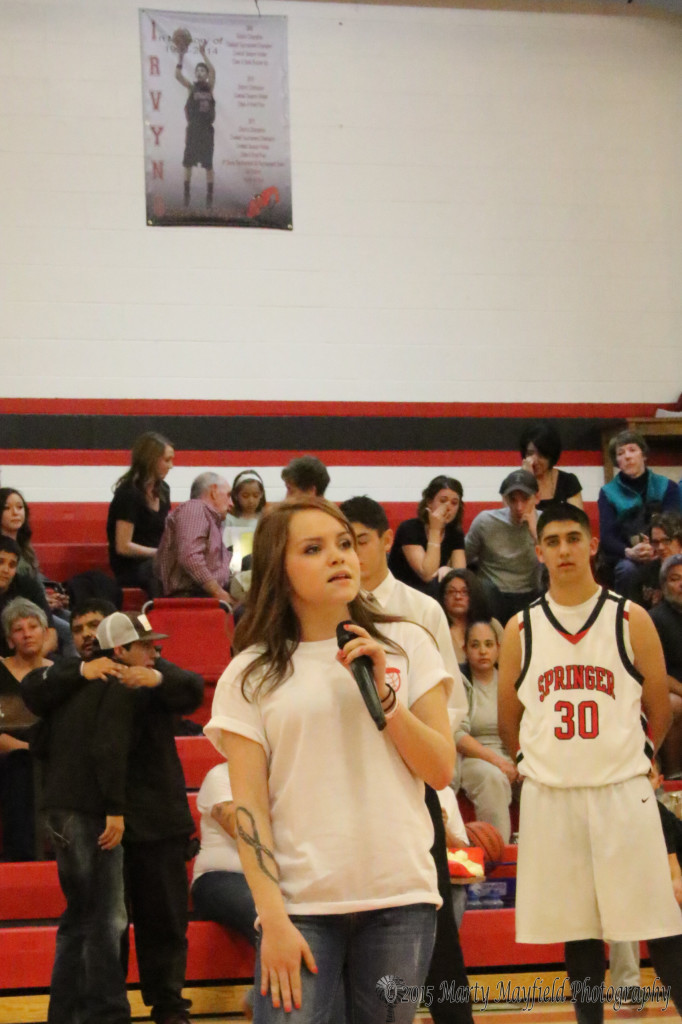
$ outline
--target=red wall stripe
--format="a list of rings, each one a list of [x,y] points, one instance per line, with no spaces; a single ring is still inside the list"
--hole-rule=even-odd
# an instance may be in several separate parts
[[[460,466],[516,466],[520,461],[516,451],[408,451],[404,450],[356,451],[309,449],[310,453],[318,455],[328,466],[428,466],[439,465]],[[0,449],[0,465],[128,465],[128,450],[76,449]],[[300,450],[259,450],[255,451],[233,450],[190,451],[179,449],[174,464],[181,466],[213,465],[218,464],[241,466],[282,466],[301,454]],[[603,460],[600,451],[564,451],[560,463],[565,466],[600,466]]]
[[[484,403],[315,402],[271,401],[214,401],[174,399],[116,399],[0,398],[0,414],[87,415],[112,415],[263,416],[376,416],[431,417],[438,416],[495,418],[499,416],[521,418],[550,418],[573,417],[624,419],[630,417],[654,416],[656,406],[652,404],[605,403]]]

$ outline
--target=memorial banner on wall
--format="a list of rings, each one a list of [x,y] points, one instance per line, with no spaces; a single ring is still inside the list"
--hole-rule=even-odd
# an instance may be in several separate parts
[[[223,225],[292,229],[287,46],[287,26],[285,17],[187,13],[141,9],[140,13],[143,95],[147,224],[152,225]]]

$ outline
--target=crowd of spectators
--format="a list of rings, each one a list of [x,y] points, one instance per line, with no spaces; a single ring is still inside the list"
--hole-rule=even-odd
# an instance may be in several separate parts
[[[356,536],[364,588],[378,606],[429,626],[450,674],[464,677],[467,708],[455,735],[459,758],[453,789],[461,787],[473,803],[478,817],[495,825],[506,842],[512,833],[510,805],[519,785],[518,773],[497,732],[497,662],[504,624],[543,592],[544,580],[536,552],[538,512],[556,500],[584,506],[579,478],[557,467],[563,447],[554,425],[535,422],[522,431],[519,441],[520,466],[507,474],[500,485],[501,506],[479,512],[464,532],[464,490],[456,478],[438,474],[424,489],[414,517],[399,524],[394,535],[382,506],[366,496],[353,498],[340,505]],[[110,567],[119,586],[140,588],[150,597],[194,596],[217,598],[238,614],[248,589],[253,538],[268,503],[262,476],[254,469],[241,470],[231,484],[216,472],[203,472],[193,481],[189,498],[172,508],[167,476],[175,457],[174,445],[160,433],[147,432],[134,442],[130,468],[115,483],[106,526]],[[35,670],[62,680],[103,654],[95,638],[108,606],[71,608],[62,581],[45,580],[33,547],[29,508],[20,491],[0,488],[0,711],[15,724],[0,731],[0,805],[4,860],[32,859],[35,853],[33,775],[28,749],[35,718],[22,701],[21,681]],[[666,776],[682,776],[682,509],[679,486],[647,466],[648,447],[643,436],[626,430],[613,439],[609,452],[617,473],[599,492],[598,505],[600,545],[596,568],[601,581],[626,598],[648,606],[665,652],[673,723],[660,753]],[[194,892],[197,909],[206,916],[233,924],[254,943],[251,897],[243,881],[234,844],[234,819],[227,771],[215,769],[201,790],[202,848],[195,871]],[[331,479],[325,466],[313,455],[293,459],[281,472],[288,502],[323,497]],[[125,645],[110,643],[106,657],[126,664]],[[35,707],[49,716],[54,711],[35,684]],[[167,1020],[184,1020],[185,1005],[177,1003]],[[182,915],[167,926],[179,935],[187,925]],[[143,891],[150,868],[140,860],[139,875]],[[182,900],[182,884],[169,881],[169,891]],[[226,876],[227,896],[215,877],[221,871]],[[137,786],[144,785],[138,746]],[[161,669],[174,681],[172,667]],[[194,692],[184,705],[196,704]],[[187,819],[179,833],[186,838]]]

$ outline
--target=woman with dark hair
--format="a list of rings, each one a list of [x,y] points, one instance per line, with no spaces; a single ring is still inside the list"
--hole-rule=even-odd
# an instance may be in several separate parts
[[[146,432],[136,439],[132,449],[130,469],[114,484],[114,496],[110,504],[107,519],[107,534],[110,564],[118,583],[123,587],[141,587],[152,597],[160,595],[160,588],[153,571],[153,559],[162,536],[167,516],[170,510],[170,489],[164,480],[173,465],[175,452],[170,440],[155,432]]]
[[[455,569],[447,573],[440,581],[438,591],[438,599],[449,623],[453,646],[459,666],[465,665],[467,661],[465,647],[466,632],[470,622],[490,621],[500,644],[504,630],[499,621],[491,616],[489,604],[484,588],[474,572],[468,569]]]
[[[30,523],[30,514],[29,509],[22,494],[13,488],[3,486],[0,490],[0,531],[5,536],[11,537],[19,546],[21,553],[17,571],[27,573],[37,578],[39,574],[39,568],[38,559],[31,543],[32,531]]]
[[[316,499],[280,503],[264,513],[255,532],[251,586],[245,612],[233,638],[236,654],[217,685],[211,720],[204,731],[228,759],[235,809],[239,854],[258,914],[259,932],[255,979],[254,1024],[274,1024],[295,1006],[299,1024],[325,1021],[342,985],[347,1012],[356,1024],[376,1024],[379,995],[394,1004],[395,1024],[410,1024],[418,1004],[396,1002],[388,985],[394,975],[410,988],[423,984],[431,957],[439,896],[431,847],[434,832],[424,799],[424,782],[439,790],[450,781],[454,767],[454,748],[447,715],[447,692],[451,684],[432,638],[419,626],[376,611],[360,592],[360,568],[351,525],[334,504]],[[371,659],[376,694],[387,716],[384,732],[378,730],[350,673],[356,657]],[[339,650],[335,628],[342,621],[354,636]]]
[[[581,508],[583,507],[581,483],[575,474],[558,469],[556,465],[562,453],[562,444],[558,431],[551,423],[540,422],[526,426],[519,439],[519,449],[522,460],[522,467],[535,475],[538,485],[538,495],[537,510],[541,511],[550,504],[557,502],[567,502]]]
[[[396,578],[417,589],[435,596],[437,578],[440,567],[465,568],[464,537],[461,527],[463,516],[463,488],[458,480],[444,475],[440,475],[430,481],[424,490],[417,511],[417,517],[405,521],[399,525],[389,557],[389,568]]]
[[[469,708],[468,714],[455,734],[455,742],[460,755],[459,780],[465,793],[474,804],[478,820],[487,821],[498,829],[505,843],[509,842],[511,831],[510,805],[512,797],[512,785],[518,782],[519,776],[515,763],[505,748],[499,734],[497,701],[499,640],[490,620],[472,621],[467,628],[465,646],[468,668],[465,678]]]
[[[35,590],[31,597],[49,614],[49,628],[46,652],[56,649],[58,638],[60,653],[70,656],[75,653],[70,632],[68,608],[69,602],[63,588],[45,584],[36,553],[31,543],[32,533],[30,522],[30,509],[22,494],[13,488],[0,488],[0,534],[17,542],[20,552],[17,568],[18,576],[30,579]]]

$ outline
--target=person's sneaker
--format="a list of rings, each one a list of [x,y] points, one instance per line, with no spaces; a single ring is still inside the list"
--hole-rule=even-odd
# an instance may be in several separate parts
[[[640,986],[632,986],[625,989],[620,1000],[621,1005],[636,1005],[641,1006],[643,1002],[643,994]]]

